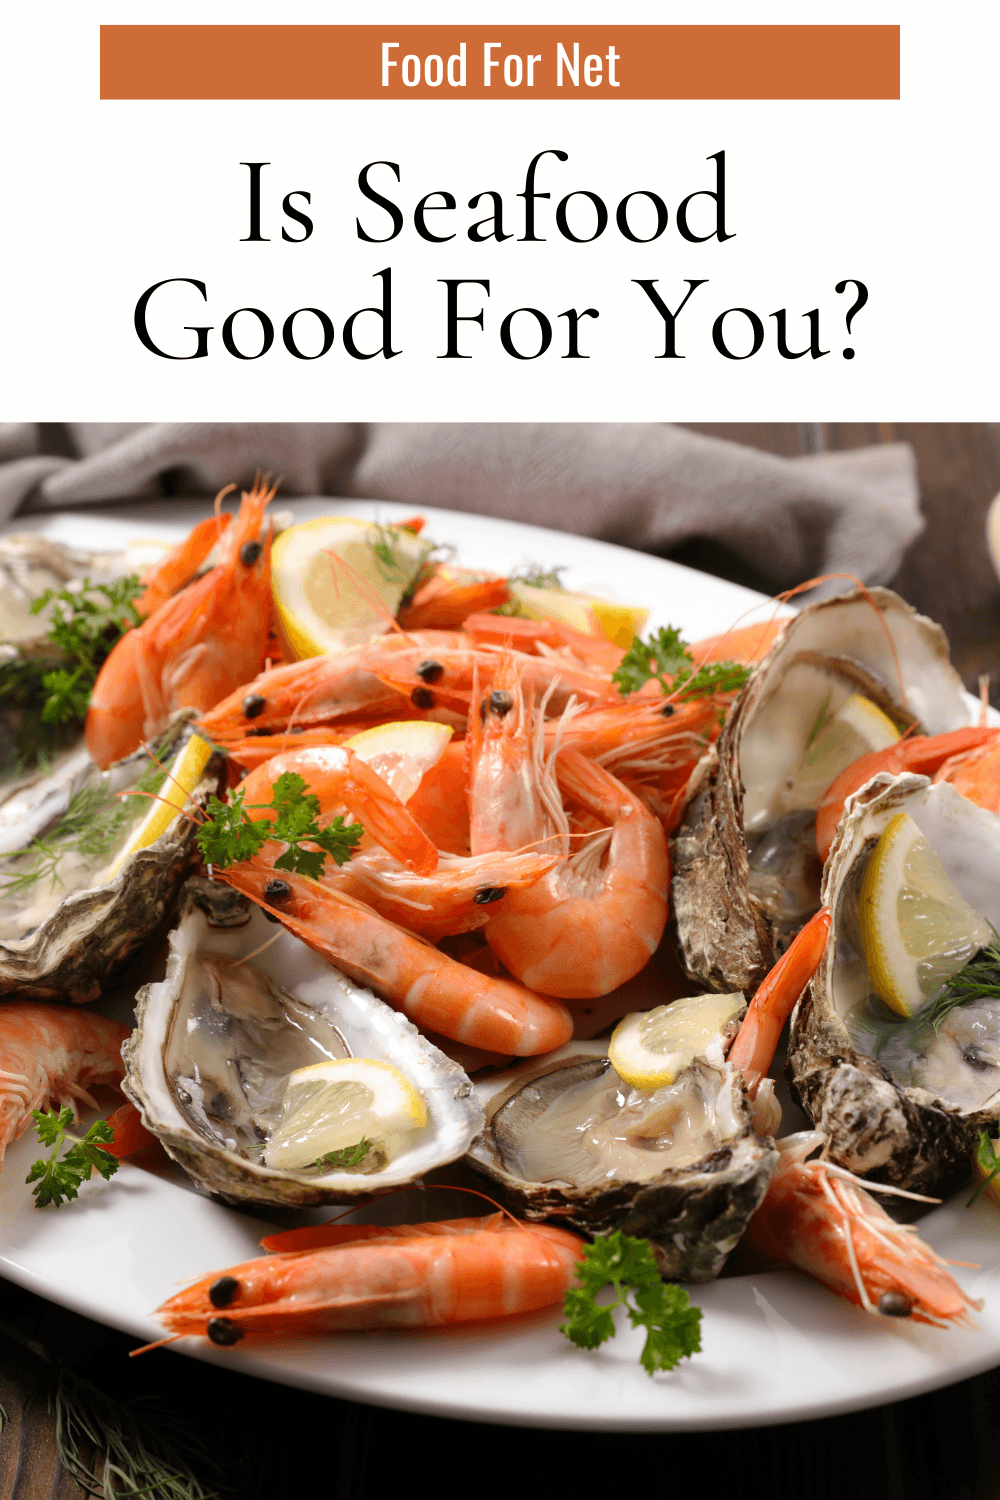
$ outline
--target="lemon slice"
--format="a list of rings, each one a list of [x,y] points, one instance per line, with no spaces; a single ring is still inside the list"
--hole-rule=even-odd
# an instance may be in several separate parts
[[[974,1163],[976,1176],[980,1183],[986,1183],[985,1192],[993,1201],[996,1205],[1000,1206],[1000,1174],[988,1179],[990,1168],[984,1165],[980,1160],[981,1147],[974,1153]],[[1000,1139],[994,1138],[988,1138],[995,1159],[1000,1155]]]
[[[300,659],[346,649],[386,632],[431,546],[427,541],[400,527],[381,526],[346,517],[323,517],[291,527],[276,538],[272,551],[272,588],[278,633],[291,658]]]
[[[888,748],[899,740],[900,732],[884,712],[867,697],[853,693],[830,718],[821,711],[809,742],[792,782],[787,801],[790,808],[803,809],[814,806],[836,777],[856,760],[867,753]]]
[[[629,1014],[620,1021],[611,1038],[608,1055],[613,1067],[624,1082],[637,1089],[653,1089],[673,1082],[745,1006],[744,996],[739,992],[726,994],[711,993],[677,1000],[649,1011]]]
[[[557,589],[541,588],[519,580],[512,580],[509,585],[512,594],[526,617],[539,620],[549,618],[585,634],[605,637],[626,650],[630,647],[634,635],[640,634],[648,617],[648,610]]]
[[[440,760],[453,734],[452,727],[429,721],[403,721],[383,724],[361,732],[346,741],[345,745],[387,782],[402,802],[407,803],[418,788],[425,773]]]
[[[378,1150],[376,1159],[380,1166],[406,1148],[411,1133],[427,1124],[427,1109],[423,1098],[402,1072],[388,1062],[370,1059],[343,1058],[294,1070],[287,1079],[279,1123],[268,1141],[263,1160],[271,1168],[294,1169],[312,1165],[331,1152],[348,1152],[365,1140]],[[367,1160],[350,1163],[324,1163],[328,1172],[360,1165],[371,1168],[371,1151]]]
[[[885,828],[870,858],[861,885],[859,908],[862,946],[874,991],[899,1016],[910,1017],[935,995],[991,939],[991,925],[968,904],[946,872],[936,852],[910,816],[900,812]]]
[[[212,752],[212,747],[197,735],[192,735],[181,749],[173,764],[168,767],[168,774],[157,795],[158,800],[148,802],[148,812],[117,856],[106,878],[113,878],[126,858],[138,850],[149,847],[165,832],[188,802],[191,795],[201,778]]]

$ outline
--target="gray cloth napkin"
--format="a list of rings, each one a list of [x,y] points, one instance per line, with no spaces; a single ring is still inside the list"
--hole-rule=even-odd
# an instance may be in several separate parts
[[[250,484],[257,469],[282,476],[282,494],[376,498],[488,514],[586,535],[661,554],[699,538],[722,544],[758,574],[787,586],[821,573],[851,572],[867,582],[887,582],[897,570],[904,551],[922,529],[914,455],[905,443],[788,460],[671,425],[635,424],[69,424],[61,433],[74,456],[46,455],[42,428],[26,424],[0,425],[0,522],[20,512],[169,494],[213,494],[226,483]]]

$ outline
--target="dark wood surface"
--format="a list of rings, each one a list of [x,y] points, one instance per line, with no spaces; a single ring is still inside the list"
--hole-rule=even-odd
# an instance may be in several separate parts
[[[293,1500],[306,1494],[344,1500],[395,1494],[424,1477],[437,1489],[455,1486],[478,1497],[569,1494],[713,1492],[768,1496],[770,1500],[939,1500],[993,1500],[1000,1495],[1000,1370],[926,1396],[847,1416],[781,1427],[698,1435],[616,1435],[505,1428],[428,1418],[323,1398],[211,1368],[169,1352],[129,1362],[130,1340],[0,1280],[0,1402],[8,1417],[0,1439],[0,1500],[77,1500],[83,1492],[58,1465],[54,1417],[47,1404],[54,1367],[31,1351],[28,1340],[115,1400],[151,1399],[189,1424],[214,1460],[222,1490],[244,1500]],[[787,455],[902,440],[912,443],[917,455],[926,528],[910,549],[892,586],[946,628],[957,665],[973,691],[981,671],[990,673],[994,703],[1000,703],[1000,583],[986,554],[983,517],[1000,484],[1000,428],[974,425],[788,424],[701,427],[697,430]],[[678,558],[733,577],[729,559],[695,544]],[[207,1485],[217,1482],[203,1464]]]

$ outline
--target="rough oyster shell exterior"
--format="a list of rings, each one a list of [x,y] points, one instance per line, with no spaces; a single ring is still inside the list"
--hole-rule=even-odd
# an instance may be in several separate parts
[[[248,900],[224,884],[194,877],[183,890],[179,926],[170,934],[170,952],[164,981],[145,986],[137,995],[137,1027],[122,1048],[127,1071],[122,1088],[142,1112],[143,1122],[203,1193],[232,1202],[295,1206],[363,1203],[419,1179],[423,1174],[461,1158],[483,1124],[483,1116],[466,1073],[429,1042],[410,1021],[368,991],[357,987],[291,934],[275,926]],[[336,1169],[322,1174],[273,1169],[224,1147],[194,1127],[191,1117],[181,1111],[166,1075],[165,1057],[174,1012],[183,991],[189,963],[199,955],[252,959],[281,988],[307,997],[308,1007],[333,1017],[353,1055],[387,1060],[403,1071],[424,1097],[430,1120],[417,1144],[376,1172],[361,1174]]]
[[[690,977],[720,992],[740,989],[751,995],[774,963],[775,954],[769,920],[750,888],[745,821],[747,799],[746,736],[779,689],[790,666],[835,663],[837,671],[902,727],[916,722],[923,732],[937,733],[969,723],[969,711],[961,680],[950,665],[947,639],[939,626],[919,614],[890,590],[875,587],[815,602],[789,620],[731,708],[715,750],[704,758],[689,786],[685,815],[671,843],[672,867],[671,900],[681,961]],[[900,701],[896,656],[905,686],[905,704]],[[885,626],[891,631],[896,657],[891,650]]]
[[[969,1177],[971,1155],[981,1129],[995,1126],[1000,1098],[996,1093],[979,1108],[965,1111],[926,1088],[900,1085],[878,1060],[856,1047],[841,1016],[844,1002],[844,966],[837,963],[840,946],[849,943],[850,901],[856,902],[861,875],[880,832],[898,811],[917,812],[928,797],[965,825],[967,849],[980,840],[996,848],[996,868],[989,877],[1000,906],[1000,819],[966,801],[948,785],[932,786],[927,777],[879,775],[848,801],[825,871],[822,901],[832,909],[831,931],[820,967],[793,1015],[787,1069],[792,1089],[817,1129],[827,1135],[831,1159],[852,1172],[910,1190],[945,1195]],[[996,923],[1000,912],[986,913]]]
[[[690,1166],[666,1170],[657,1177],[640,1183],[624,1181],[579,1187],[521,1180],[506,1169],[489,1125],[473,1144],[466,1161],[498,1185],[511,1210],[532,1221],[552,1221],[589,1236],[615,1229],[650,1240],[663,1278],[703,1283],[716,1277],[744,1232],[748,1220],[762,1202],[779,1156],[772,1142],[755,1135],[741,1075],[724,1062],[711,1065],[700,1059],[696,1065],[718,1076],[719,1091],[725,1091],[737,1127],[731,1139]],[[558,1061],[519,1068],[523,1086],[562,1068],[606,1055],[599,1043],[569,1043]],[[476,1088],[482,1099],[483,1085]]]
[[[196,843],[197,827],[191,819],[179,817],[152,845],[129,856],[115,876],[104,884],[68,895],[28,937],[0,942],[0,997],[87,1003],[98,998],[107,982],[170,916],[176,905],[179,889],[200,858]],[[220,790],[224,774],[223,756],[214,753],[190,798],[199,807]]]

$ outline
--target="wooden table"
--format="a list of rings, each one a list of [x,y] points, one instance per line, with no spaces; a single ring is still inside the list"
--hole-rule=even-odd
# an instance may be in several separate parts
[[[330,1500],[398,1494],[425,1476],[435,1486],[467,1488],[475,1497],[637,1492],[658,1496],[678,1486],[693,1497],[716,1490],[786,1500],[996,1500],[1000,1490],[1000,1370],[930,1395],[849,1416],[788,1426],[705,1435],[631,1436],[512,1429],[414,1416],[311,1395],[210,1368],[166,1351],[128,1362],[129,1340],[0,1280],[0,1401],[9,1417],[0,1439],[0,1500],[77,1500],[81,1492],[60,1467],[44,1390],[51,1370],[20,1341],[36,1340],[75,1372],[114,1398],[152,1397],[188,1421],[214,1456],[228,1487],[239,1500],[295,1500],[308,1494]],[[697,430],[787,455],[904,439],[917,453],[927,530],[911,547],[892,586],[947,628],[957,665],[973,691],[981,671],[990,673],[994,703],[1000,703],[1000,583],[986,555],[982,522],[989,502],[1000,489],[1000,429],[988,426],[787,424],[775,426],[699,426]],[[747,577],[721,549],[694,543],[675,555],[680,560],[767,589],[769,580]]]

